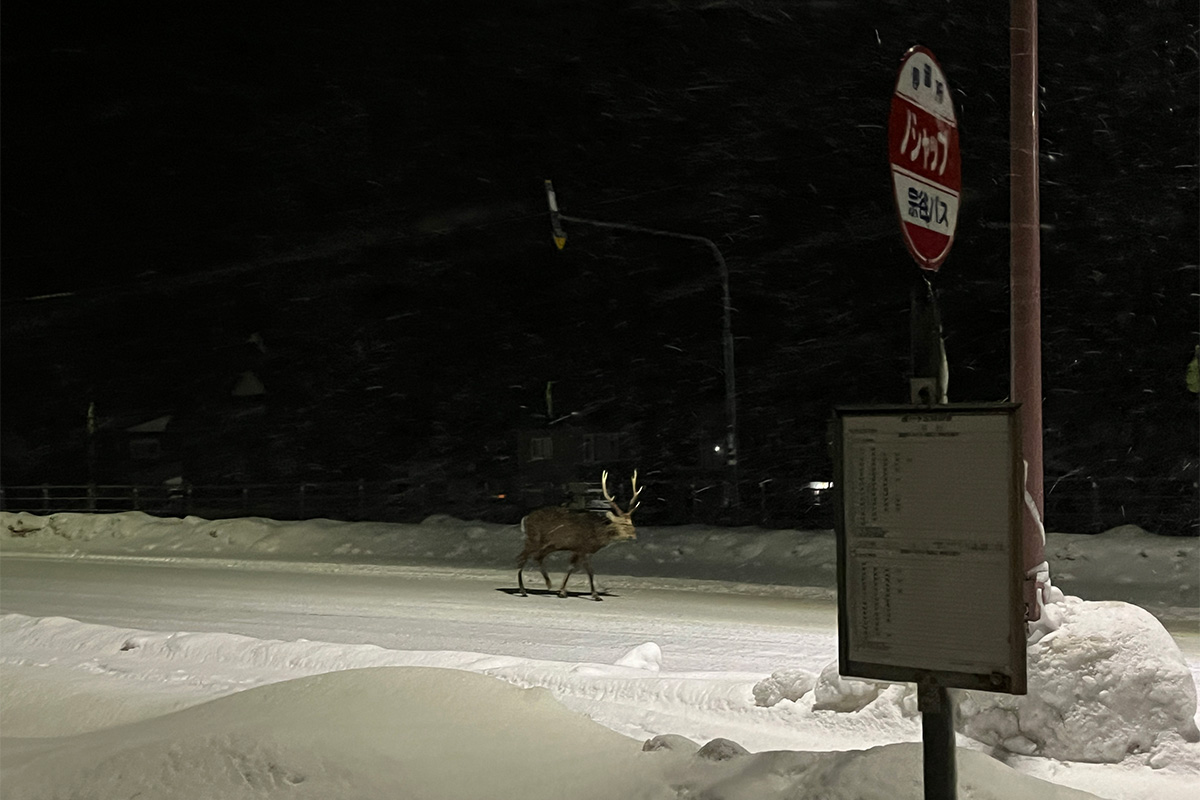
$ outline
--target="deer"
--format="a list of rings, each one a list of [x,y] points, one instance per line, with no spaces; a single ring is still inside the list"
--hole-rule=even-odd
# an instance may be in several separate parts
[[[613,541],[636,540],[636,532],[631,517],[639,504],[637,499],[642,489],[637,486],[637,470],[632,475],[632,494],[627,511],[622,510],[607,488],[608,471],[603,471],[601,485],[604,497],[613,507],[602,517],[587,511],[575,511],[562,507],[545,507],[532,511],[521,520],[521,529],[525,536],[524,548],[518,557],[518,596],[528,596],[523,581],[523,568],[530,557],[535,558],[549,591],[553,588],[542,560],[551,553],[558,551],[568,551],[572,553],[567,573],[557,593],[560,598],[567,598],[566,583],[579,564],[583,564],[589,578],[592,600],[601,601],[595,585],[590,556]]]

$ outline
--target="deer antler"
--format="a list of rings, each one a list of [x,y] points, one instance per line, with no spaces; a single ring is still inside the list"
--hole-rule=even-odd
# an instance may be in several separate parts
[[[608,473],[606,469],[602,473],[602,491],[605,499],[609,501],[614,511],[618,514],[622,514],[624,513],[617,503],[614,497],[612,496],[607,488],[607,479]]]
[[[623,511],[618,504],[607,488],[607,478],[608,472],[606,470],[602,472],[602,489],[605,499],[608,500],[617,514],[628,516],[633,513],[634,509],[639,505],[637,498],[641,491],[641,488],[637,486],[637,470],[633,471],[632,484],[633,493],[629,503],[629,511]]]

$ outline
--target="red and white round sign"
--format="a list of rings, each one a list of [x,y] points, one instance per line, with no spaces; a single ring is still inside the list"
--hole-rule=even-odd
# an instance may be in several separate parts
[[[889,160],[894,197],[906,246],[921,268],[935,272],[949,253],[956,228],[961,187],[960,158],[957,123],[947,80],[938,62],[928,49],[916,45],[904,55],[892,99],[888,130]]]

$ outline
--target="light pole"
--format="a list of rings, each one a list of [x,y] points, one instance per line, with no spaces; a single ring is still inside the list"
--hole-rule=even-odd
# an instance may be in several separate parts
[[[668,231],[623,223],[616,223],[564,215],[559,212],[551,180],[546,180],[545,184],[555,244],[560,251],[565,245],[567,237],[560,224],[564,221],[602,228],[683,240],[703,244],[708,248],[717,263],[722,284],[723,300],[723,347],[726,427],[726,465],[728,469],[729,482],[726,491],[726,503],[731,507],[737,507],[740,503],[738,483],[738,448],[734,354],[734,344],[731,329],[731,315],[732,311],[728,267],[720,250],[712,240],[701,236]]]

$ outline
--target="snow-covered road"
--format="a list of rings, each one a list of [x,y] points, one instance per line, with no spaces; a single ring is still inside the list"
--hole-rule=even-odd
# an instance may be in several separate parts
[[[640,643],[655,642],[663,649],[664,670],[770,673],[784,667],[799,667],[817,671],[836,656],[836,607],[831,601],[771,594],[771,587],[756,587],[757,593],[730,592],[728,586],[698,581],[602,577],[609,594],[601,603],[577,595],[567,599],[544,595],[512,596],[515,574],[493,570],[230,562],[190,559],[184,562],[137,559],[6,557],[0,561],[0,613],[66,617],[85,622],[148,630],[233,633],[263,639],[301,639],[346,644],[372,644],[392,650],[455,650],[558,661],[609,663]]]

